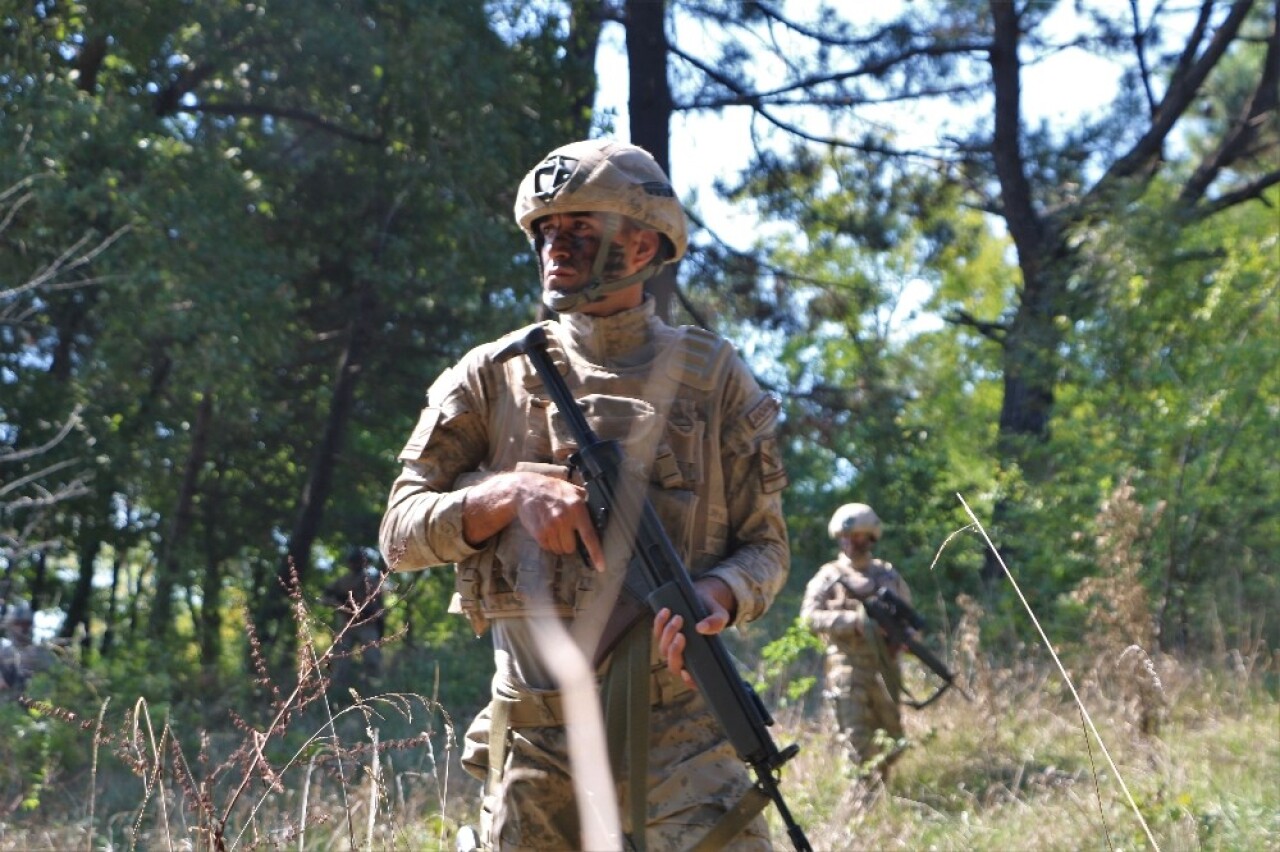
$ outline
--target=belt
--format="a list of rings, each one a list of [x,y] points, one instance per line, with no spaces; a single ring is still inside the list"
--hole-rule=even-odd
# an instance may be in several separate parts
[[[501,702],[506,705],[508,727],[515,728],[562,726],[565,721],[563,694],[558,691],[541,691],[537,692],[523,692],[515,696],[499,696],[494,698],[494,702]],[[681,679],[664,666],[650,672],[650,706],[660,706],[692,690]]]

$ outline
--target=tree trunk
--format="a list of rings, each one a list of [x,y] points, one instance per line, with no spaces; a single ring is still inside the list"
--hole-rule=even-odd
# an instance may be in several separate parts
[[[109,659],[114,649],[117,629],[116,610],[119,598],[119,588],[124,565],[123,553],[118,552],[112,564],[111,584],[109,589],[107,605],[105,609],[104,628],[99,647],[99,653],[103,659]]]
[[[200,472],[205,461],[213,412],[213,392],[207,388],[202,392],[191,434],[191,444],[174,510],[172,523],[157,564],[155,600],[152,617],[148,626],[148,635],[154,639],[161,639],[169,632],[173,621],[173,595],[182,573],[182,556],[186,537],[191,525]]]
[[[221,490],[216,486],[220,471],[213,476],[214,487],[206,489],[202,517],[206,540],[203,549],[205,556],[205,565],[201,580],[201,600],[197,623],[201,667],[207,672],[213,672],[222,653],[221,636],[222,610],[222,563],[224,554],[218,543],[223,540],[216,532],[221,528],[220,510],[222,499]]]
[[[323,431],[308,466],[308,476],[298,502],[298,511],[290,533],[288,549],[278,569],[274,586],[264,591],[264,609],[258,624],[281,652],[292,653],[292,631],[285,623],[289,615],[288,590],[304,584],[311,573],[311,550],[320,533],[325,508],[331,493],[335,468],[340,456],[372,334],[370,326],[375,296],[371,283],[361,283],[358,287],[355,313],[348,325],[345,346],[338,361],[330,404]]]
[[[666,0],[627,0],[625,5],[627,54],[630,80],[629,101],[629,115],[632,143],[647,149],[670,177],[670,127],[673,104],[667,73]],[[670,321],[675,300],[675,264],[664,267],[663,272],[646,282],[646,291],[655,299],[658,316]]]
[[[994,96],[994,125],[992,155],[1000,186],[1000,202],[1016,251],[1023,282],[1015,315],[1002,341],[1003,393],[998,428],[997,449],[1001,466],[1026,465],[1035,447],[1047,438],[1054,393],[1056,347],[1052,290],[1058,283],[1044,269],[1046,226],[1034,204],[1021,147],[1021,66],[1018,54],[1021,32],[1016,5],[998,0],[990,0],[993,34],[990,58]],[[993,508],[993,530],[998,537],[1011,515],[1009,503],[1000,499]],[[987,552],[982,574],[989,584],[1003,574],[995,555]],[[1008,542],[995,541],[1008,560]]]
[[[90,635],[91,615],[91,604],[95,561],[103,540],[101,528],[95,524],[84,531],[80,540],[78,551],[79,574],[67,607],[67,615],[59,631],[59,637],[65,639],[73,638],[77,627],[83,625],[85,632],[85,640]]]

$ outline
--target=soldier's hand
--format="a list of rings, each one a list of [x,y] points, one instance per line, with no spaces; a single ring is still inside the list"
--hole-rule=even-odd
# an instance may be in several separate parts
[[[586,489],[564,479],[526,471],[497,474],[471,487],[466,496],[463,511],[464,537],[474,546],[492,537],[513,522],[519,522],[543,550],[560,555],[574,554],[581,543],[593,568],[598,571],[605,571],[605,560],[602,545],[594,527],[586,500]]]
[[[737,602],[730,588],[724,581],[714,577],[705,577],[694,580],[694,588],[707,615],[693,627],[701,635],[715,635],[723,631],[732,621]],[[693,678],[684,667],[683,656],[686,640],[681,631],[684,625],[683,618],[664,608],[655,615],[653,636],[661,656],[666,659],[669,671],[681,677],[689,687],[696,687]]]
[[[518,504],[517,515],[519,521],[543,549],[561,556],[578,552],[580,542],[591,565],[598,571],[604,571],[605,563],[602,544],[593,523],[587,502],[585,487],[557,478],[531,474],[542,481]]]

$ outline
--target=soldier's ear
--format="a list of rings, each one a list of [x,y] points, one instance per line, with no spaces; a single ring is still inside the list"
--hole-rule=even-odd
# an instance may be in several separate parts
[[[657,255],[661,245],[661,235],[656,231],[648,229],[639,229],[634,233],[635,257],[638,266],[642,267],[647,266],[653,262]]]

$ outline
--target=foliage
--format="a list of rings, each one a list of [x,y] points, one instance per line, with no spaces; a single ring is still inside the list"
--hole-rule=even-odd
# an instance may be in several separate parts
[[[295,588],[292,599],[300,639],[293,682],[273,681],[252,629],[253,692],[224,698],[216,706],[203,698],[191,704],[152,704],[143,694],[117,715],[110,699],[79,685],[72,668],[57,668],[33,680],[33,691],[0,707],[14,734],[5,741],[2,753],[12,770],[2,779],[6,802],[18,803],[27,816],[59,809],[46,800],[53,789],[88,800],[82,841],[147,849],[182,825],[193,848],[210,850],[289,841],[307,849],[307,837],[344,838],[353,846],[435,843],[455,830],[459,804],[449,804],[449,764],[457,740],[452,719],[435,698],[411,692],[339,695],[328,675],[339,645],[319,646],[310,611]],[[413,810],[402,810],[406,790],[436,801],[416,802]],[[166,692],[162,685],[150,684],[158,695]]]
[[[129,4],[102,18],[95,5],[0,6],[2,187],[17,187],[0,232],[0,266],[23,277],[5,281],[0,343],[4,451],[41,446],[76,411],[76,429],[40,460],[89,485],[34,524],[7,516],[3,527],[32,526],[4,560],[16,591],[64,612],[63,635],[86,632],[105,656],[145,637],[139,653],[210,669],[231,665],[246,652],[242,641],[226,644],[221,622],[246,598],[274,637],[290,569],[316,590],[331,560],[351,543],[371,544],[395,461],[431,377],[496,324],[514,325],[532,314],[532,293],[515,283],[530,276],[508,204],[520,168],[551,145],[564,121],[541,80],[556,71],[555,28],[496,34],[481,4],[425,8],[416,3],[384,2],[362,6]],[[61,276],[42,288],[16,287],[62,261]]]
[[[683,270],[686,308],[730,334],[784,405],[792,576],[770,612],[735,638],[735,650],[804,736],[802,818],[831,844],[1061,847],[1053,822],[1099,835],[1077,805],[1091,788],[1089,754],[1006,586],[979,582],[985,554],[955,496],[962,495],[1014,554],[1009,566],[1127,740],[1143,813],[1172,845],[1251,849],[1275,834],[1274,767],[1255,766],[1259,741],[1274,747],[1274,695],[1256,688],[1278,643],[1280,483],[1277,374],[1275,16],[1268,3],[1207,4],[1198,43],[1173,6],[1123,19],[1103,4],[906,3],[892,19],[820,6],[811,22],[789,21],[778,3],[673,3],[671,73],[678,110],[752,109],[758,158],[725,195],[760,218],[760,243],[742,253],[699,233]],[[296,631],[284,591],[295,571],[305,600],[320,590],[347,545],[372,543],[395,463],[429,380],[473,343],[533,315],[532,272],[508,210],[515,179],[535,156],[585,127],[597,19],[587,4],[373,2],[362,4],[123,3],[0,3],[0,562],[13,589],[53,616],[82,659],[32,694],[87,719],[147,700],[99,730],[136,745],[125,727],[150,722],[160,744],[206,729],[224,737],[210,766],[232,753],[273,699],[243,674],[256,657],[245,624],[257,623],[275,650],[328,649],[332,634],[315,615]],[[971,709],[951,696],[917,726],[896,793],[906,808],[869,810],[843,786],[817,726],[819,649],[793,622],[805,581],[833,552],[824,524],[849,499],[869,501],[888,522],[879,553],[905,572],[941,650],[967,673],[983,701]],[[449,571],[390,578],[389,692],[425,694],[463,719],[486,700],[491,648],[448,611]],[[4,705],[4,802],[28,802],[30,826],[82,791],[91,749],[47,712]],[[1069,126],[1009,108],[992,61],[1013,36],[1021,74],[1056,55],[1091,55],[1123,66],[1114,100]],[[143,843],[169,829],[154,790],[115,783],[101,793],[106,823]],[[1120,659],[1126,649],[1077,646],[1076,636],[1149,610],[1160,645]],[[470,803],[422,807],[410,788],[395,844],[429,847]],[[1150,520],[1111,573],[1107,520],[1122,482],[1129,507]],[[1157,743],[1139,720],[1143,693],[1107,681],[1158,673],[1169,710]],[[1124,808],[1109,796],[1101,807],[1115,843],[1141,845]],[[328,718],[310,718],[271,747],[286,762]],[[1117,581],[1134,609],[1102,612],[1086,593]],[[303,803],[283,796],[255,826],[288,827]],[[724,39],[714,60],[680,42],[695,19],[704,36]],[[1238,793],[1227,796],[1214,766],[1225,759],[1245,767]],[[1160,649],[1208,656],[1204,669],[1173,666]],[[414,756],[397,781],[409,788],[431,773]],[[338,787],[323,800],[333,813],[354,814]],[[176,764],[134,749],[147,772]],[[233,711],[249,722],[236,736],[219,728]],[[358,740],[368,699],[346,715]],[[1073,30],[1049,25],[1078,8]]]
[[[1095,570],[1089,524],[1114,484],[1132,474],[1143,502],[1169,501],[1174,489],[1185,511],[1165,515],[1166,539],[1150,542],[1144,570],[1158,599],[1163,642],[1206,642],[1211,631],[1201,616],[1245,600],[1189,566],[1222,559],[1191,559],[1180,534],[1228,528],[1263,546],[1229,550],[1234,587],[1264,592],[1234,631],[1257,628],[1276,599],[1265,575],[1278,550],[1250,506],[1272,504],[1276,466],[1265,458],[1254,482],[1230,477],[1243,433],[1268,441],[1275,348],[1251,321],[1199,326],[1175,375],[1192,387],[1189,410],[1152,411],[1136,388],[1169,371],[1112,372],[1114,346],[1130,346],[1129,329],[1144,336],[1131,355],[1169,352],[1203,294],[1215,305],[1269,305],[1275,301],[1263,279],[1234,272],[1269,254],[1274,268],[1278,37],[1273,4],[1204,5],[1198,21],[1172,6],[1119,12],[1096,4],[908,4],[847,19],[825,6],[803,21],[776,4],[697,4],[682,11],[715,22],[716,60],[677,44],[672,53],[682,108],[751,111],[755,157],[726,197],[762,217],[759,243],[737,256],[717,246],[700,259],[689,284],[709,284],[703,307],[737,318],[767,381],[787,397],[788,462],[796,483],[787,499],[796,571],[806,575],[822,562],[820,520],[845,498],[870,501],[892,524],[880,549],[913,579],[930,567],[940,605],[961,592],[982,593],[993,632],[1008,636],[1018,614],[982,548],[954,549],[936,565],[929,560],[941,541],[964,524],[954,495],[967,496],[1038,598],[1051,601]],[[1069,56],[1118,68],[1115,96],[1064,122],[1037,93],[1039,67]],[[1152,282],[1178,274],[1189,286],[1197,274],[1230,277],[1242,289],[1170,290],[1167,301],[1124,304],[1127,277]],[[924,308],[947,320],[946,328],[918,330],[901,319],[904,292],[925,289]],[[1182,432],[1221,401],[1233,412],[1227,432]],[[1214,361],[1221,350],[1239,373],[1238,394],[1222,393]],[[1179,477],[1162,460],[1174,445],[1189,454]],[[1203,239],[1248,220],[1248,238]],[[1262,390],[1251,418],[1238,405],[1256,386]],[[980,560],[985,589],[975,587],[974,558]],[[1184,396],[1162,388],[1151,395],[1166,401]],[[1177,322],[1164,308],[1190,310]],[[803,581],[792,579],[783,606]]]

